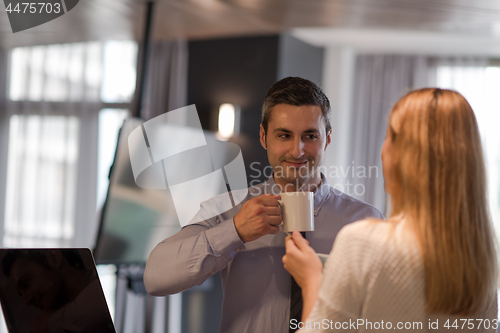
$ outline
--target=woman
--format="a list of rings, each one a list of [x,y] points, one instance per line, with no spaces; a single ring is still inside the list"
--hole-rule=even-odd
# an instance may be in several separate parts
[[[388,221],[366,220],[350,224],[340,231],[324,269],[312,249],[297,231],[286,240],[286,254],[283,258],[284,265],[302,288],[303,302],[302,324],[298,326],[306,332],[341,331],[369,331],[383,329],[415,331],[471,332],[494,331],[497,327],[496,283],[498,270],[493,232],[487,208],[485,171],[479,131],[473,111],[465,98],[455,91],[427,88],[411,92],[402,98],[392,110],[382,152],[383,171],[386,192],[390,194],[393,211]]]

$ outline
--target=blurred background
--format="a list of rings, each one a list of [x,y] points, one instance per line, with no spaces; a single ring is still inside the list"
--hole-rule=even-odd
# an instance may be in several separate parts
[[[466,97],[476,113],[482,137],[487,169],[491,215],[498,231],[500,220],[500,69],[500,2],[493,0],[161,0],[151,2],[137,0],[86,0],[64,15],[45,24],[13,34],[5,10],[0,9],[0,243],[2,247],[87,247],[93,249],[110,309],[118,332],[218,332],[221,300],[220,279],[217,274],[200,287],[164,299],[146,296],[142,283],[142,270],[148,254],[155,244],[180,229],[170,192],[139,189],[135,184],[130,165],[125,134],[145,121],[185,105],[195,104],[207,137],[228,140],[239,145],[243,154],[249,185],[260,183],[270,176],[267,156],[258,139],[262,102],[266,92],[275,81],[288,76],[302,76],[320,85],[332,104],[332,142],[323,161],[324,173],[332,186],[387,213],[387,198],[384,191],[380,155],[389,113],[393,104],[409,90],[429,86],[455,89]],[[189,126],[189,119],[177,119],[178,124]]]

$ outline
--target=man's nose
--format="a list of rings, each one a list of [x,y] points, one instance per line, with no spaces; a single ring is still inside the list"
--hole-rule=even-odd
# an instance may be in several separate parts
[[[297,159],[301,158],[304,154],[304,142],[299,138],[295,138],[297,139],[293,140],[292,146],[290,150],[290,153],[293,158]]]

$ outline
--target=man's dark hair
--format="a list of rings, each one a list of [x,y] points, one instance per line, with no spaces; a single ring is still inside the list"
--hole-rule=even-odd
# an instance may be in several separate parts
[[[325,122],[327,135],[331,128],[330,115],[331,112],[329,100],[320,88],[314,83],[306,79],[298,77],[287,77],[277,82],[271,87],[267,93],[263,104],[262,113],[262,125],[267,136],[268,123],[271,113],[272,108],[276,105],[281,103],[291,105],[298,106],[307,105],[320,106]]]

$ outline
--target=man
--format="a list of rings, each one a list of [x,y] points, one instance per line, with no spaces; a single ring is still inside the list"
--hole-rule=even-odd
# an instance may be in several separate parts
[[[330,253],[337,232],[346,224],[369,217],[383,218],[381,214],[374,208],[333,189],[319,171],[324,152],[331,142],[330,107],[328,99],[317,85],[305,79],[290,77],[275,83],[267,93],[263,107],[262,123],[260,127],[260,142],[266,151],[274,174],[266,182],[250,188],[246,199],[232,210],[184,227],[180,232],[157,245],[148,258],[144,279],[148,292],[153,295],[164,295],[176,293],[202,283],[210,276],[221,270],[224,296],[221,332],[250,333],[284,333],[289,331],[290,317],[291,277],[283,267],[282,258],[285,253],[285,234],[280,232],[281,212],[278,203],[279,193],[283,191],[314,191],[315,232],[306,232],[307,240],[317,253]],[[217,206],[220,199],[216,197],[202,204],[197,216],[205,216]]]

